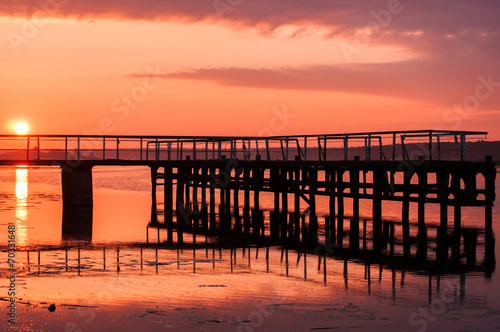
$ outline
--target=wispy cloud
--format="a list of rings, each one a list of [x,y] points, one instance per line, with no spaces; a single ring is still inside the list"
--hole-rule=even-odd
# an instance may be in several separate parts
[[[476,83],[477,75],[474,69],[456,70],[454,64],[424,60],[410,60],[393,63],[373,64],[356,64],[329,66],[313,66],[297,68],[200,68],[163,74],[160,78],[175,79],[202,80],[212,81],[218,84],[226,86],[278,89],[324,91],[355,93],[371,95],[378,95],[417,100],[447,106],[462,99],[471,92],[468,82]],[[493,105],[500,105],[500,98],[494,97],[482,106]],[[150,75],[137,73],[130,76],[140,78]]]

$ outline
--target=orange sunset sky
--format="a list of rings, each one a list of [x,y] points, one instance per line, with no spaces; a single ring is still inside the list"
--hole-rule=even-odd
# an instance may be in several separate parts
[[[332,0],[205,0],[1,0],[0,8],[0,134],[12,134],[15,121],[24,120],[30,124],[32,134],[260,135],[309,134],[388,130],[441,129],[489,131],[488,139],[499,139],[500,107],[500,5],[497,1],[443,0],[336,1]]]

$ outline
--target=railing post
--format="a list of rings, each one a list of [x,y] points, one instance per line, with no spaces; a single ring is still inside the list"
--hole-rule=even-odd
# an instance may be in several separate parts
[[[371,159],[371,134],[369,134],[368,137],[367,141],[368,143],[367,156],[367,160],[370,161]]]
[[[466,161],[466,135],[462,133],[461,135],[460,133],[461,147],[461,161]]]
[[[269,143],[269,139],[267,138],[265,138],[266,148],[267,160],[270,160]]]
[[[105,160],[105,153],[106,149],[105,144],[105,138],[103,135],[103,160]]]
[[[65,140],[65,160],[67,160],[68,150],[68,138],[66,135]]]
[[[260,154],[259,153],[258,141],[256,138],[255,142],[256,140],[256,156]],[[251,154],[250,156],[249,154],[249,160],[250,158]]]
[[[429,160],[432,160],[433,159],[432,154],[433,156],[433,146],[432,131],[430,131],[429,134]]]
[[[29,160],[29,150],[30,142],[30,138],[31,137],[27,136],[27,147],[26,160]]]
[[[80,137],[78,137],[77,140],[77,160],[80,160]]]
[[[177,139],[177,147],[176,152],[177,150],[176,160],[178,160],[182,159],[182,150],[181,152],[180,149],[180,141],[181,140]],[[179,158],[179,154],[181,157],[181,158]]]
[[[231,138],[230,143],[230,159],[235,159],[234,156],[235,158],[236,142],[237,141],[233,141]]]
[[[344,160],[347,161],[348,159],[348,136],[345,136],[344,139]]]
[[[383,146],[382,138],[383,137],[379,136],[379,141],[380,157],[381,162],[384,159]]]
[[[117,160],[119,160],[119,146],[120,142],[118,137],[115,139],[117,140],[116,155]]]
[[[304,161],[307,161],[307,137],[304,137]]]
[[[400,135],[402,150],[402,159],[405,160],[406,160],[406,150],[404,141],[405,135]]]
[[[143,139],[141,136],[140,141],[140,159],[142,162],[143,158]]]
[[[287,136],[286,141],[286,156],[285,160],[286,162],[288,161],[289,145],[289,139]]]
[[[318,144],[318,157],[319,159],[317,160],[321,161],[322,157],[322,153],[321,138],[319,137],[317,138]]]
[[[328,137],[324,136],[324,140],[323,153],[323,160],[326,161],[327,159],[326,160],[327,154],[327,138]]]
[[[193,138],[193,160],[196,160],[196,140],[197,139]]]
[[[441,160],[441,150],[440,141],[440,137],[441,136],[437,135],[437,146],[438,156],[438,160]]]
[[[397,137],[396,133],[393,133],[393,137],[392,152],[392,159],[393,161],[396,160],[396,141]]]
[[[155,141],[155,161],[158,161],[159,159],[159,147],[158,138],[156,138]]]
[[[40,137],[37,137],[37,159],[40,160]]]

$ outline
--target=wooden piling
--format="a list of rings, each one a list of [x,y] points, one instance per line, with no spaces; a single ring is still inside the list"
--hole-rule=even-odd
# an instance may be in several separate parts
[[[360,179],[359,174],[359,169],[356,167],[352,167],[349,171],[349,177],[350,179],[349,183],[353,204],[353,216],[350,220],[349,243],[349,249],[355,251],[359,250],[359,183]],[[355,156],[355,161],[359,161],[359,156]]]
[[[438,197],[440,201],[440,224],[438,232],[437,247],[437,258],[438,264],[443,267],[447,266],[448,262],[448,239],[447,241],[448,233],[448,197],[449,175],[448,171],[444,169],[437,172]]]
[[[253,184],[254,192],[253,191],[254,197],[254,207],[252,219],[252,231],[254,236],[264,236],[264,225],[263,214],[260,208],[260,191],[262,187],[262,183],[264,180],[264,170],[259,168],[253,168],[254,180]]]
[[[382,190],[383,180],[384,174],[382,170],[378,169],[374,169],[373,174],[373,188],[372,211],[372,223],[373,245],[373,250],[375,254],[380,254],[382,247],[382,238],[381,234],[382,228]]]
[[[279,213],[280,215],[280,180],[279,169],[273,168],[270,172],[270,179],[271,187],[273,192],[274,200],[274,208],[270,215],[270,226],[271,238],[276,241],[279,237],[280,221]]]
[[[240,214],[239,201],[240,176],[241,173],[236,170],[235,172],[233,190],[233,204],[234,226],[234,230],[236,235],[241,235],[242,233],[242,227]]]
[[[183,173],[185,169],[179,168],[177,169],[176,200],[176,205],[177,235],[178,243],[181,244],[183,243],[183,234],[185,222],[184,218],[184,214],[186,213],[185,209],[184,198],[184,193],[185,179]]]
[[[210,223],[209,228],[212,233],[216,230],[216,215],[215,190],[217,183],[216,184],[216,179],[215,168],[209,168],[210,177],[209,181],[210,181],[209,189],[210,203],[210,215],[209,219]]]
[[[280,217],[280,226],[281,232],[280,236],[282,241],[287,241],[288,237],[288,232],[287,234],[288,228],[288,169],[282,169],[281,174],[281,182],[280,180],[281,185],[281,189],[282,201]]]
[[[336,170],[332,168],[328,172],[328,180],[327,185],[329,189],[329,234],[326,234],[327,240],[326,242],[331,242],[329,243],[335,244],[337,240],[336,237],[336,210],[335,212],[336,204],[336,182],[337,184],[336,177]]]
[[[460,262],[460,253],[461,231],[461,207],[458,202],[454,207],[454,227],[451,247],[452,251],[450,259],[451,264],[458,265]]]
[[[151,175],[151,180],[152,184],[151,197],[152,201],[151,206],[151,222],[152,224],[156,224],[158,223],[157,214],[157,173],[158,167],[156,166],[152,166],[150,167]]]
[[[164,222],[167,229],[167,240],[169,243],[173,242],[173,224],[172,220],[173,216],[173,172],[171,167],[164,166]]]
[[[243,223],[244,235],[249,236],[251,232],[251,228],[250,209],[251,209],[250,204],[250,198],[251,176],[251,168],[244,168],[243,173],[244,200],[243,213]]]
[[[293,217],[294,225],[294,241],[299,243],[300,239],[300,199],[301,201],[300,193],[302,189],[301,188],[300,171],[300,167],[296,167],[294,171],[294,219]]]
[[[316,194],[318,186],[317,179],[318,181],[318,173],[316,168],[310,168],[309,171],[309,183],[310,193],[309,198],[310,202],[309,217],[309,234],[310,238],[309,242],[315,245],[318,241],[318,224],[316,212]]]
[[[404,178],[402,210],[402,221],[403,243],[403,256],[408,259],[411,255],[410,246],[411,245],[410,240],[410,231],[409,227],[410,227],[409,221],[410,205],[410,185],[413,174],[408,171],[404,172]]]
[[[343,243],[344,231],[343,227],[344,219],[344,183],[343,179],[344,169],[339,169],[337,172],[337,229],[337,244],[339,248],[343,248]]]
[[[426,198],[428,190],[427,186],[428,184],[428,176],[426,171],[421,171],[417,173],[419,183],[418,186],[418,233],[417,256],[418,261],[427,261],[427,228],[425,222],[425,212]]]
[[[207,194],[207,189],[208,183],[207,185],[208,169],[204,166],[201,171],[201,176],[202,180],[201,185],[201,212],[200,210],[201,218],[201,228],[205,231],[209,230],[208,229],[208,215]]]

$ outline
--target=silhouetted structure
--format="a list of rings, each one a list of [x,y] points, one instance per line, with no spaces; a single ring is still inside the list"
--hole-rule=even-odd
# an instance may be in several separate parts
[[[67,229],[88,230],[89,218],[74,218],[83,204],[91,209],[91,168],[96,165],[146,165],[151,168],[152,192],[151,227],[167,230],[167,242],[184,243],[184,232],[202,233],[227,238],[245,239],[255,241],[268,240],[278,243],[317,247],[321,245],[337,252],[347,248],[352,254],[362,250],[376,256],[401,254],[405,259],[426,262],[430,259],[429,250],[435,251],[434,260],[440,266],[460,264],[463,255],[469,265],[475,264],[478,236],[484,236],[485,251],[484,264],[494,265],[494,238],[492,228],[492,208],[495,197],[496,168],[490,157],[483,162],[466,162],[466,137],[472,135],[486,135],[482,132],[446,131],[412,131],[408,132],[380,132],[347,134],[262,137],[168,137],[144,136],[0,136],[0,142],[18,143],[25,140],[26,149],[2,148],[1,164],[61,165],[64,203]],[[463,206],[484,207],[485,230],[462,229],[461,210]],[[397,222],[384,220],[383,203],[388,201],[401,202],[401,220]],[[424,219],[427,204],[440,205],[439,225],[431,225]],[[157,212],[157,185],[164,186],[164,220],[160,223]],[[317,199],[320,195],[329,199],[329,214],[321,220],[317,214]],[[260,203],[262,193],[271,193],[274,198],[274,207],[266,217]],[[372,218],[360,218],[360,200],[370,200],[372,204]],[[410,224],[410,206],[411,202],[418,204],[418,225]],[[455,155],[446,150],[449,160],[443,160],[442,142],[452,143],[457,147]],[[448,206],[454,207],[453,228],[449,229]],[[352,202],[352,217],[345,214],[345,202]],[[324,243],[319,239],[322,229],[325,233]],[[37,149],[29,149],[35,140]],[[240,205],[240,191],[244,199]]]

